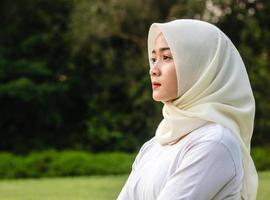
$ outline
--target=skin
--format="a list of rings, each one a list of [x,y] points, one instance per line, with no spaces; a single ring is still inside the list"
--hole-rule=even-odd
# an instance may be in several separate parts
[[[171,101],[177,97],[177,80],[175,64],[173,60],[173,58],[172,53],[168,44],[163,34],[161,33],[155,38],[154,48],[152,51],[151,63],[150,72],[149,70],[152,86],[152,96],[155,101],[158,101],[167,102]]]

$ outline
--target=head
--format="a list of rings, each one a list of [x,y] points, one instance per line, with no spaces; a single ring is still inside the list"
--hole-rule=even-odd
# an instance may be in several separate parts
[[[204,86],[200,84],[200,78],[208,69],[216,53],[220,38],[220,31],[217,31],[217,28],[208,23],[196,20],[176,20],[166,23],[156,23],[152,24],[149,30],[148,41],[148,53],[150,64],[150,72],[153,89],[153,99],[164,103],[172,101],[173,103],[179,99],[182,105],[187,104],[194,100],[196,96],[203,92]],[[211,72],[213,78],[219,69],[216,69]],[[212,79],[208,77],[210,83]],[[217,65],[218,68],[221,65]]]
[[[172,53],[168,44],[163,34],[163,33],[160,32],[155,39],[154,43],[154,47],[151,52],[151,64],[149,72],[151,80],[152,86],[152,96],[155,101],[159,101],[166,102],[170,101],[176,98],[177,96],[177,83],[176,70],[174,61]]]

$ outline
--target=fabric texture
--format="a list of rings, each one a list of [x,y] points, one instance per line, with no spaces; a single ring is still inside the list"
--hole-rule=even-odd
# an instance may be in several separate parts
[[[162,145],[158,142],[156,136],[145,143],[141,148],[132,166],[132,170],[128,178],[117,199],[118,200],[239,200],[242,183],[243,173],[240,144],[232,134],[230,130],[218,124],[212,122],[208,122],[203,126],[193,131],[174,145]]]
[[[160,144],[164,145],[173,144],[175,140],[179,139],[209,121],[218,123],[230,129],[241,145],[242,159],[244,170],[243,187],[241,193],[241,198],[247,200],[255,200],[258,186],[258,178],[255,166],[250,154],[250,145],[253,129],[255,110],[255,102],[248,76],[245,66],[239,53],[231,41],[222,31],[212,24],[200,20],[182,19],[164,23],[155,23],[151,25],[148,37],[148,49],[149,59],[154,46],[154,41],[157,35],[162,32],[167,41],[172,53],[176,69],[178,84],[178,97],[170,102],[165,102],[162,111],[164,118],[159,125],[156,131],[156,137]]]

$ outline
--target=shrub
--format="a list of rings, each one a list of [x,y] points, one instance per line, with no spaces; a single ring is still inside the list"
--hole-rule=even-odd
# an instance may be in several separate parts
[[[257,147],[253,149],[252,148],[251,155],[252,153],[252,157],[255,163],[256,169],[262,171],[266,170],[270,170],[270,147]]]
[[[121,152],[101,153],[95,154],[83,151],[75,151],[69,150],[63,151],[47,150],[49,151],[33,152],[25,156],[17,156],[7,152],[0,153],[0,178],[13,178],[36,177],[66,176],[96,175],[119,174],[125,174],[130,172],[132,163],[135,158],[135,154],[130,154]]]
[[[83,151],[68,150],[64,151],[46,150],[48,151],[33,152],[24,156],[20,156],[5,152],[0,153],[0,178],[13,178],[36,177],[66,176],[100,175],[117,174],[126,174],[130,172],[132,164],[137,153],[112,152],[106,153],[91,153]],[[252,149],[252,154],[257,170],[270,170],[270,147],[257,147]]]

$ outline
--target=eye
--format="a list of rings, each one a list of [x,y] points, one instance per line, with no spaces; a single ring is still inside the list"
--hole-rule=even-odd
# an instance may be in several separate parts
[[[151,58],[151,63],[155,63],[156,62],[156,58]]]
[[[163,60],[169,60],[173,58],[170,56],[163,55]]]

